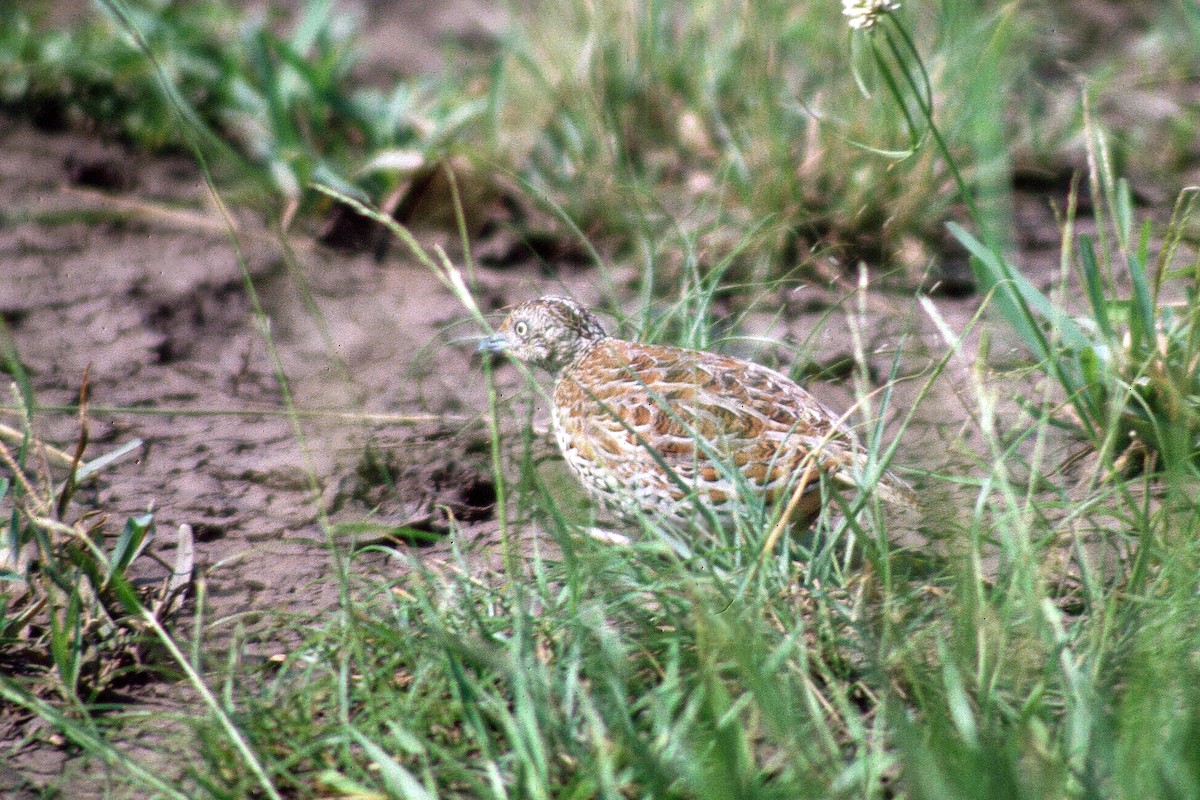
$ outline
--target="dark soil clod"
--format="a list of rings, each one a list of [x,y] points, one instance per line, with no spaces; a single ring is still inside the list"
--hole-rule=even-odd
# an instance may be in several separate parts
[[[63,166],[70,181],[75,185],[115,192],[126,192],[136,187],[136,174],[128,162],[106,157],[89,157],[70,154],[64,160]]]

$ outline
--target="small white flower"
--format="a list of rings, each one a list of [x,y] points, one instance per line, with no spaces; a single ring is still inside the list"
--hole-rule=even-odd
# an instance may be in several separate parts
[[[859,30],[871,28],[880,17],[899,10],[901,4],[899,0],[843,0],[843,15],[848,18],[847,23],[853,29]]]

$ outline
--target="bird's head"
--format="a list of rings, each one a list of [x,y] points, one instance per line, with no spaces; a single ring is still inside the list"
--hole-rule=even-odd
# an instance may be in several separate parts
[[[493,335],[486,338],[479,346],[480,351],[492,353],[504,353],[522,362],[541,367],[555,376],[596,342],[606,337],[604,329],[593,314],[574,301],[563,297],[548,296],[521,304],[512,309]]]

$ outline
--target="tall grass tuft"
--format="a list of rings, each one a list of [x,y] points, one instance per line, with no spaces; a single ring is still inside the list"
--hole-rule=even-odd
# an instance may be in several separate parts
[[[809,8],[781,2],[646,4],[609,1],[569,7],[553,16],[527,11],[519,34],[508,44],[495,87],[501,133],[519,159],[529,154],[523,173],[538,196],[551,199],[577,220],[592,220],[639,241],[654,242],[678,224],[696,235],[704,269],[718,265],[739,246],[726,238],[730,229],[760,229],[751,247],[738,253],[738,273],[760,280],[827,257],[864,258],[875,264],[897,253],[906,236],[930,237],[954,204],[944,167],[919,145],[927,128],[917,116],[897,113],[886,83],[892,73],[876,68],[869,49],[849,57],[835,3]],[[980,165],[979,180],[999,192],[1004,176],[1004,143],[983,139],[982,132],[1006,129],[997,96],[1018,80],[1020,65],[1003,54],[1023,45],[1031,31],[1010,13],[986,11],[985,4],[961,4],[921,26],[937,42],[936,71],[925,72],[924,93],[938,93],[940,125],[980,132],[977,152],[962,151],[960,160]],[[914,67],[913,54],[894,51],[874,55]]]

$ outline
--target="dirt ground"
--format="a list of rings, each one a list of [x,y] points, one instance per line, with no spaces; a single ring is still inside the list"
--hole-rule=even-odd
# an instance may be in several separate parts
[[[153,504],[159,534],[151,549],[170,564],[176,527],[187,522],[197,535],[197,570],[206,583],[209,633],[217,642],[239,623],[254,636],[255,610],[287,610],[318,615],[334,601],[328,545],[317,519],[321,507],[337,522],[370,519],[442,534],[447,508],[462,524],[462,542],[486,565],[494,556],[493,488],[487,454],[483,378],[469,338],[478,332],[457,302],[428,271],[393,248],[384,260],[325,249],[305,230],[290,236],[296,262],[289,263],[277,237],[251,213],[236,216],[246,271],[262,302],[288,386],[298,409],[349,413],[305,416],[300,439],[283,410],[284,398],[232,245],[194,164],[182,157],[147,158],[78,133],[50,132],[0,115],[0,311],[44,409],[33,420],[38,436],[69,451],[78,430],[73,412],[54,408],[74,404],[86,369],[90,372],[91,458],[136,438],[145,442],[138,453],[106,470],[79,494],[78,508],[102,508],[118,525]],[[396,35],[434,43],[444,31],[470,42],[497,29],[494,13],[428,11],[424,3],[390,5],[370,34],[379,54],[369,66],[382,74],[434,67],[436,52],[382,46]],[[0,714],[0,795],[58,783],[73,757],[52,734],[20,717]],[[601,296],[592,273],[574,266],[549,276],[541,264],[481,270],[479,304],[493,310],[551,289],[591,302]],[[836,293],[811,287],[777,298],[787,312],[780,323],[766,306],[747,332],[802,339]],[[1026,263],[1047,282],[1057,267],[1057,239],[1044,197],[1021,198],[1020,213],[1029,217]],[[878,295],[869,314],[868,338],[884,344],[908,326],[940,351],[930,325],[902,318],[914,306],[902,295]],[[962,418],[953,368],[939,399],[929,404],[913,434],[952,439],[959,428],[936,423]],[[817,360],[832,360],[850,349],[837,314],[813,349]],[[952,326],[963,327],[979,300],[968,297],[938,300]],[[848,383],[812,387],[832,407],[846,407],[852,394]],[[356,570],[398,570],[398,562],[376,555],[353,562]],[[161,685],[143,689],[138,699],[153,706],[173,691]],[[388,465],[393,486],[367,468],[369,451]],[[445,541],[409,549],[423,558],[445,557]],[[506,396],[519,395],[522,383],[511,371],[503,376]],[[268,657],[280,644],[265,637],[257,655]],[[462,27],[461,20],[493,20]],[[363,9],[381,15],[381,3]]]

